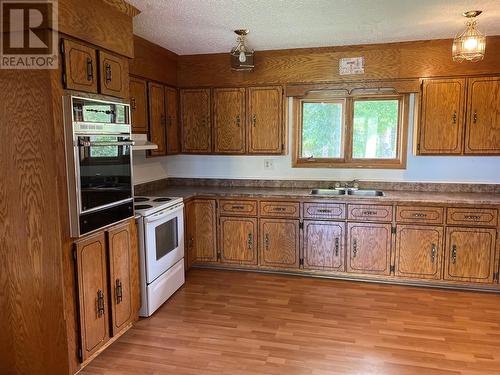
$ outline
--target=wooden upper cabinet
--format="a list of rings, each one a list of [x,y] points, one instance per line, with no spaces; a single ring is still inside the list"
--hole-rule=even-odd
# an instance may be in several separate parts
[[[257,218],[252,218],[220,217],[220,240],[221,262],[227,263],[253,265],[257,265]]]
[[[148,117],[147,82],[142,79],[134,77],[130,77],[130,102],[131,110],[132,132],[137,133],[148,133],[149,128],[148,121]]]
[[[114,96],[122,98],[127,98],[129,94],[129,63],[127,58],[118,56],[104,51],[99,51],[100,88],[102,94]]]
[[[465,99],[465,79],[424,79],[422,85],[421,113],[418,148],[419,154],[461,154],[463,149],[464,109]]]
[[[248,152],[251,154],[280,154],[283,150],[283,101],[282,88],[278,86],[270,87],[252,87],[248,88],[248,111],[247,115],[248,127]]]
[[[439,226],[398,225],[396,235],[396,253],[395,272],[396,276],[423,279],[441,279],[441,266],[443,239],[443,228]]]
[[[481,78],[470,78],[468,81],[468,93],[467,104],[468,112],[466,128],[465,149],[465,154],[500,154],[500,77],[483,77]]]
[[[181,116],[182,126],[182,153],[208,153],[212,151],[211,130],[211,106],[210,89],[184,89],[180,91]]]
[[[186,239],[188,262],[188,268],[194,262],[217,262],[216,231],[216,207],[215,200],[211,199],[197,199],[188,202],[185,209],[186,215]]]
[[[493,282],[495,262],[494,263],[496,236],[496,229],[448,227],[446,231],[447,237],[446,244],[445,267],[444,278],[450,280],[481,283],[489,283]]]
[[[73,41],[64,39],[62,42],[64,53],[64,75],[63,79],[65,88],[69,89],[94,93],[98,93],[97,62],[97,58],[95,49]]]
[[[176,154],[180,153],[180,138],[179,133],[180,133],[178,117],[178,94],[177,89],[170,87],[165,87],[165,108],[166,116],[167,138],[167,154]]]
[[[106,249],[104,233],[99,233],[76,243],[76,260],[78,288],[80,328],[82,351],[82,360],[86,359],[97,351],[109,340],[108,295],[108,291],[106,257]]]
[[[331,271],[345,271],[344,257],[345,253],[344,250],[345,224],[341,223],[325,221],[310,221],[306,220],[304,223],[304,236],[303,240],[304,262],[304,268],[307,269]]]
[[[299,268],[299,220],[275,219],[260,219],[259,235],[260,239],[259,248],[259,263],[261,266],[275,268]]]
[[[347,271],[353,273],[367,274],[390,275],[390,269],[391,233],[391,224],[359,223],[348,223],[347,248],[349,252],[347,255]]]
[[[113,228],[107,232],[108,236],[109,267],[110,299],[112,316],[111,323],[113,337],[134,320],[135,314],[133,310],[133,294],[132,276],[134,271],[132,268],[133,260],[131,239],[131,235],[129,229],[129,222]]]
[[[242,154],[246,152],[246,139],[245,94],[245,88],[221,88],[213,90],[213,108],[214,130],[214,151],[217,153]]]
[[[166,155],[166,123],[165,110],[164,89],[163,85],[152,82],[148,82],[149,110],[149,125],[150,141],[158,145],[157,150],[150,150],[150,156],[161,156]]]

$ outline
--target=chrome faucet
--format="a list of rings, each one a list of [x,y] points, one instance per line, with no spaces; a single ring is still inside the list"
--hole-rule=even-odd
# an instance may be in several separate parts
[[[336,182],[335,185],[335,189],[340,190],[358,190],[359,188],[359,181],[356,179],[354,179],[354,180],[346,182],[340,183],[342,182]]]

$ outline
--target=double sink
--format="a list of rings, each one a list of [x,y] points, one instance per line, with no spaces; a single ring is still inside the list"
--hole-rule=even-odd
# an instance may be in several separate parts
[[[384,196],[384,192],[377,190],[351,189],[352,188],[337,188],[335,189],[315,189],[311,190],[311,195],[334,196],[340,196],[347,195],[351,196],[372,197],[379,197]]]

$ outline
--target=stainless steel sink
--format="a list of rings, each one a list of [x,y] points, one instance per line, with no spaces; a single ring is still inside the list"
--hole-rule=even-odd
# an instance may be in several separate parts
[[[384,194],[382,191],[374,190],[348,190],[347,194],[349,195],[358,196],[371,197],[375,197],[384,196]]]
[[[312,195],[329,195],[334,196],[345,195],[346,193],[346,191],[342,189],[315,189],[311,190],[311,192]]]

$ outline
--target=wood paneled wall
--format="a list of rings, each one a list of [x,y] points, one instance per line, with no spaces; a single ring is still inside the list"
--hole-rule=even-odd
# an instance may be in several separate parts
[[[234,86],[260,84],[274,84],[312,82],[328,82],[362,80],[395,79],[495,73],[500,73],[500,36],[487,37],[486,57],[483,61],[475,63],[458,63],[452,61],[451,52],[452,40],[439,40],[351,46],[264,51],[257,51],[255,57],[255,69],[251,72],[235,72],[230,69],[229,53],[201,55],[178,56],[178,83],[180,87],[215,86]],[[338,75],[338,59],[345,57],[360,57],[365,57],[365,74],[342,76]]]
[[[130,74],[151,80],[157,81],[168,85],[177,86],[177,63],[178,55],[157,45],[137,36],[134,36],[135,57],[130,62]]]

